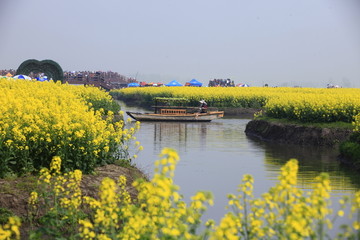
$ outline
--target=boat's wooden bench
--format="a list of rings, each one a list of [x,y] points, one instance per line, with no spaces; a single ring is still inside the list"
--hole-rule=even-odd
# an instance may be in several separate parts
[[[186,114],[186,109],[161,109],[160,113],[166,115],[177,115]]]

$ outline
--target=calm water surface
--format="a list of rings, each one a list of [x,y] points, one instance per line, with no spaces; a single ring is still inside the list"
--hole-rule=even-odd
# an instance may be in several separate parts
[[[254,178],[254,194],[257,198],[276,184],[280,169],[289,159],[294,158],[298,159],[299,165],[298,183],[300,188],[311,191],[311,185],[315,177],[322,172],[327,172],[330,176],[332,187],[332,200],[335,210],[337,200],[343,196],[351,196],[355,191],[360,189],[360,180],[359,175],[340,165],[336,159],[338,153],[337,149],[295,146],[266,143],[247,137],[244,132],[247,122],[251,119],[245,119],[237,117],[226,117],[208,123],[142,122],[140,130],[136,135],[137,139],[144,148],[135,161],[136,165],[151,177],[152,175],[154,162],[163,148],[168,147],[174,148],[180,156],[180,161],[176,169],[174,183],[180,186],[180,193],[184,195],[185,201],[189,201],[190,197],[200,190],[211,191],[214,195],[215,206],[209,208],[206,215],[206,219],[211,218],[218,222],[226,211],[225,207],[227,203],[226,195],[230,193],[236,193],[237,187],[244,174],[251,174]],[[123,111],[147,112],[148,110],[127,106],[122,102],[120,102]]]

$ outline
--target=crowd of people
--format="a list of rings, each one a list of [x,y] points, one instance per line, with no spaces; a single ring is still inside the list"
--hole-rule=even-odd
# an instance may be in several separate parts
[[[96,80],[108,82],[122,82],[126,83],[135,82],[136,80],[137,79],[130,78],[120,74],[116,72],[108,71],[64,71],[64,80],[83,80],[85,81]]]
[[[90,84],[98,82],[98,83],[102,82],[109,88],[119,88],[125,86],[129,83],[136,82],[136,79],[127,77],[116,72],[108,71],[64,71],[63,73],[64,77],[63,82],[76,83],[82,82],[85,84]],[[0,76],[10,76],[8,75],[15,76],[16,74],[16,69],[5,69],[0,71]],[[33,79],[36,79],[40,77],[44,77],[44,73],[32,73],[32,72],[27,75]]]
[[[136,82],[136,79],[127,77],[116,72],[108,71],[64,71],[64,82],[67,82],[71,84],[77,84],[92,85],[103,88],[108,90],[126,87],[129,83]]]
[[[208,87],[235,87],[235,85],[234,81],[233,81],[228,78],[226,79],[214,79],[209,81]]]
[[[116,72],[108,71],[65,71],[63,72],[64,76],[64,79],[90,79],[95,78],[102,79],[106,81],[129,82],[133,82],[137,80],[136,79],[130,78],[120,74]],[[4,76],[10,73],[10,74],[14,76],[16,74],[16,70],[14,69],[3,69],[5,70],[0,70],[0,76]],[[30,73],[29,76],[32,77],[36,77],[34,73]]]
[[[327,88],[343,88],[341,86],[332,84],[327,84]]]
[[[16,76],[16,70],[12,69],[6,70],[6,69],[4,70],[0,70],[0,76],[12,76],[10,77]],[[45,73],[29,73],[31,74],[27,75],[33,79],[37,79],[47,77],[43,74]]]
[[[0,70],[0,76],[6,76],[9,72],[11,75],[15,75],[16,74],[16,70],[12,69],[6,70],[7,69],[3,70]]]

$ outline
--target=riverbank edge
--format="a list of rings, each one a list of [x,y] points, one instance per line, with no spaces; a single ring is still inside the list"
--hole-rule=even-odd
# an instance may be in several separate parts
[[[341,145],[349,141],[353,132],[351,129],[337,128],[316,127],[304,126],[296,124],[286,123],[272,122],[264,120],[250,120],[246,126],[245,132],[248,137],[252,137],[262,140],[260,141],[279,143],[291,144],[307,146],[311,145],[314,146],[322,146],[332,148],[336,148],[340,150],[340,154],[338,155],[336,160],[345,166],[356,171],[360,171],[360,163],[348,156],[350,154],[344,150],[341,154]]]
[[[329,147],[338,147],[341,142],[348,140],[353,130],[348,129],[334,128],[326,128],[307,126],[297,125],[299,124],[286,123],[272,122],[264,120],[255,120],[255,119],[248,122],[246,126],[245,132],[247,136],[255,137],[263,141],[280,143],[302,145],[324,146]]]

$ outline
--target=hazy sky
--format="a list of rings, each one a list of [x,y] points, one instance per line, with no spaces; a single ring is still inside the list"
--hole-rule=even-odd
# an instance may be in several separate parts
[[[229,78],[238,83],[247,83],[253,86],[261,86],[266,83],[272,86],[283,86],[324,87],[328,83],[336,84],[346,87],[360,87],[360,0],[176,0],[25,0],[0,0],[0,69],[15,69],[26,59],[50,59],[59,63],[64,70],[116,71],[129,77],[136,77],[140,81],[156,81],[166,83],[175,79],[183,83],[194,78],[206,84],[212,78]]]

